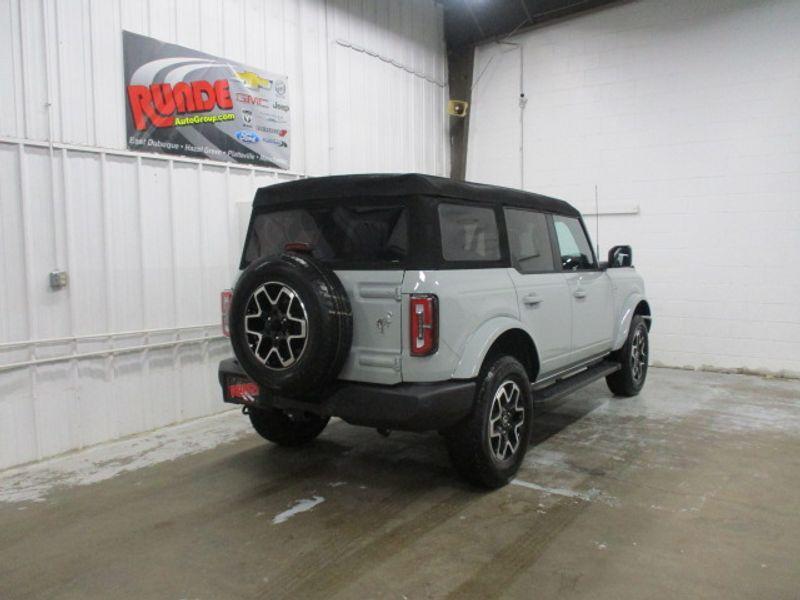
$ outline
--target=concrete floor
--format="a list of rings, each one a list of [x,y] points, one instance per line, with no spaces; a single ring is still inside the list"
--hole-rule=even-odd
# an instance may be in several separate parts
[[[540,412],[535,425],[535,442],[515,483],[491,494],[474,491],[454,478],[438,435],[393,434],[388,440],[371,431],[333,422],[314,446],[300,450],[276,449],[250,432],[245,418],[232,412],[0,475],[0,598],[396,598],[800,598],[800,382],[652,368],[645,392],[635,399],[612,399],[602,381]]]

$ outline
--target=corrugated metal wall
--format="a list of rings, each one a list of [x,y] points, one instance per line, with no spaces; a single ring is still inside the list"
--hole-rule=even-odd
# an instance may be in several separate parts
[[[216,362],[229,353],[227,341],[219,337],[218,293],[233,280],[251,197],[257,187],[306,175],[370,171],[418,171],[446,175],[449,160],[444,109],[447,95],[441,9],[430,0],[395,1],[234,0],[0,0],[0,16],[0,208],[0,469],[84,446],[222,410],[216,378]],[[126,29],[289,75],[292,104],[292,172],[284,172],[126,151],[121,34]],[[68,288],[51,292],[47,274],[55,268],[69,271]]]

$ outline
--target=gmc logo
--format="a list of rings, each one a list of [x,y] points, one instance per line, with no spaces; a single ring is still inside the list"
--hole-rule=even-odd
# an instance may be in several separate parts
[[[257,97],[244,93],[236,93],[236,100],[244,104],[249,104],[259,106],[268,106],[269,102],[265,98]]]

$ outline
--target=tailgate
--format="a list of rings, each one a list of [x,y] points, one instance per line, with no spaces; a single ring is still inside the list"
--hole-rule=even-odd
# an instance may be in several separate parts
[[[347,292],[353,312],[353,338],[351,351],[339,376],[339,379],[380,384],[395,384],[401,382],[402,334],[401,287],[404,275],[404,270],[374,270],[366,271],[336,270],[337,274]]]

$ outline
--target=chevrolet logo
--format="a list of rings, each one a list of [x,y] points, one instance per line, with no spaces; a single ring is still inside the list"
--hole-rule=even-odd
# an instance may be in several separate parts
[[[235,72],[235,74],[239,80],[247,87],[253,89],[271,89],[272,85],[272,80],[260,76],[252,72],[246,71],[244,72]]]

